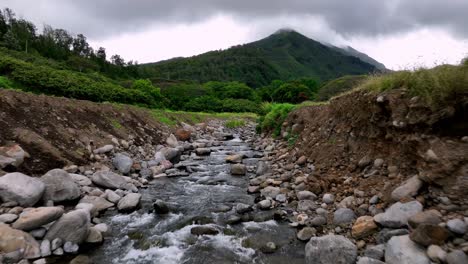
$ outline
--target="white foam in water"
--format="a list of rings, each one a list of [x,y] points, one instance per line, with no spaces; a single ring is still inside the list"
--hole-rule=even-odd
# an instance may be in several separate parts
[[[242,223],[246,230],[247,229],[269,229],[267,228],[278,226],[277,222],[274,220],[268,220],[270,221],[260,222],[256,222],[250,221],[252,222],[246,222]]]
[[[154,219],[154,215],[146,213],[141,215],[137,212],[133,212],[132,214],[124,215],[117,215],[113,217],[112,216],[111,222],[114,223],[128,223],[128,227],[132,227],[131,228],[145,225],[150,223],[155,220]]]
[[[242,240],[241,238],[237,238],[233,236],[228,236],[223,234],[219,234],[215,236],[212,236],[210,242],[211,242],[213,247],[223,250],[228,250],[234,253],[238,256],[239,256],[241,260],[245,261],[251,259],[255,254],[255,250],[250,248],[246,248],[242,246]]]

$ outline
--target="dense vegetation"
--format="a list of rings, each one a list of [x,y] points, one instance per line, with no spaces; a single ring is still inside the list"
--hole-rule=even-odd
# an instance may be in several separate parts
[[[240,81],[252,87],[257,88],[270,84],[273,80],[292,80],[303,77],[308,77],[323,81],[330,80],[345,75],[366,74],[378,71],[374,65],[364,62],[355,56],[351,56],[347,51],[338,51],[336,47],[330,47],[322,44],[293,31],[280,31],[267,38],[249,44],[236,46],[226,50],[210,52],[189,58],[179,58],[157,63],[140,65],[140,73],[144,76],[150,78],[165,78],[178,80],[182,79],[196,81],[201,83],[209,81]]]
[[[333,97],[340,94],[350,90],[357,86],[369,77],[365,75],[347,75],[328,82],[323,85],[320,89],[316,97],[316,101],[327,101]]]

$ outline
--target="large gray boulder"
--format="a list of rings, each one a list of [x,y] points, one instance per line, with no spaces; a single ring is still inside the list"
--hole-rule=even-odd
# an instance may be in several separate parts
[[[59,218],[63,215],[64,211],[61,207],[41,207],[28,210],[23,212],[18,219],[14,222],[12,226],[13,228],[28,231],[33,230],[47,224],[52,222]]]
[[[115,155],[112,161],[114,166],[120,173],[127,174],[129,173],[133,165],[133,160],[128,156],[122,153],[119,153]]]
[[[75,210],[65,214],[60,218],[51,226],[46,235],[45,239],[52,241],[57,238],[59,238],[63,241],[67,241],[78,244],[82,243],[87,238],[89,230],[90,224],[90,215],[88,211],[80,209],[81,210]]]
[[[140,202],[142,195],[137,193],[129,193],[121,199],[120,200],[118,203],[117,207],[119,211],[128,212],[134,211],[138,206]]]
[[[422,187],[423,183],[419,178],[417,175],[416,175],[406,181],[400,186],[395,189],[391,194],[391,198],[395,201],[399,201],[401,199],[414,197],[418,192],[421,187]]]
[[[75,182],[76,183],[81,186],[88,186],[92,185],[92,182],[88,177],[78,174],[69,173],[70,176]]]
[[[334,212],[334,215],[333,222],[335,225],[344,224],[349,224],[353,222],[356,218],[356,215],[353,210],[346,208],[340,208]]]
[[[2,201],[7,202],[15,202],[22,206],[27,207],[33,206],[35,204],[41,199],[45,190],[45,184],[38,179],[30,177],[21,173],[10,173],[0,177],[0,197]]]
[[[385,262],[388,264],[400,264],[404,263],[419,264],[430,264],[431,262],[429,258],[426,254],[425,248],[419,246],[410,239],[408,235],[403,236],[395,236],[391,238],[387,244],[385,252]]]
[[[61,169],[55,169],[48,172],[40,178],[41,180],[46,186],[45,192],[43,198],[44,201],[48,201],[61,202],[74,200],[80,197],[80,189],[71,176],[65,171]]]
[[[374,216],[374,221],[385,227],[396,228],[407,226],[409,218],[415,215],[423,210],[423,206],[417,201],[412,201],[407,203],[401,203],[399,202],[394,204],[385,211],[385,213],[381,213]]]
[[[313,237],[306,245],[305,250],[306,264],[329,264],[333,263],[340,264],[353,264],[356,262],[357,254],[357,247],[351,241],[344,237],[339,235],[327,235],[320,237]]]
[[[110,189],[122,189],[131,190],[133,189],[127,181],[122,176],[110,171],[98,171],[92,175],[92,181],[95,185]]]
[[[105,210],[109,208],[114,206],[114,204],[108,201],[104,198],[96,196],[84,196],[79,202],[79,204],[92,204],[97,212],[100,212]]]
[[[20,258],[16,261],[23,258],[30,259],[38,258],[41,256],[40,247],[39,243],[29,234],[20,230],[14,229],[5,224],[0,223],[0,249],[1,255],[6,254],[10,255],[15,255]]]
[[[280,188],[278,187],[268,186],[261,190],[261,195],[267,198],[270,198],[274,199],[279,193],[280,195]]]

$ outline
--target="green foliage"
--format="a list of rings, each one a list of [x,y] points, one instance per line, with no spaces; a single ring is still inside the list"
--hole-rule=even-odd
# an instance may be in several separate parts
[[[289,113],[296,108],[296,105],[284,103],[282,104],[264,103],[262,106],[262,114],[258,121],[259,124],[257,130],[259,132],[272,132],[272,135],[275,137],[279,136],[281,132],[281,128],[283,123],[286,119]]]
[[[230,120],[229,120],[225,122],[225,126],[228,128],[236,128],[245,126],[245,120],[239,119],[232,119]]]
[[[311,91],[304,85],[300,84],[286,83],[288,84],[284,84],[273,92],[272,96],[275,102],[286,103],[286,102],[295,104],[300,103],[309,99],[312,95]]]
[[[393,89],[403,88],[407,89],[412,96],[419,96],[430,106],[434,108],[448,105],[467,94],[468,88],[468,67],[464,65],[455,66],[451,65],[443,65],[430,69],[420,69],[413,71],[401,71],[379,76],[375,76],[369,79],[359,87],[362,89],[380,92]]]
[[[0,76],[0,88],[9,89],[19,89],[22,87],[19,84],[9,79],[8,77],[4,76]]]
[[[213,81],[204,84],[203,87],[205,87],[209,94],[219,99],[229,99],[227,98],[236,99],[245,99],[255,101],[258,99],[257,95],[254,90],[243,83],[237,82],[217,82]]]
[[[291,148],[292,147],[296,144],[297,140],[299,137],[299,135],[297,134],[292,134],[290,132],[286,139],[289,147]]]
[[[354,88],[364,81],[368,77],[365,75],[358,75],[354,76],[348,75],[349,76],[344,76],[334,80],[328,82],[319,89],[316,99],[318,101],[326,101],[337,95],[350,90]]]

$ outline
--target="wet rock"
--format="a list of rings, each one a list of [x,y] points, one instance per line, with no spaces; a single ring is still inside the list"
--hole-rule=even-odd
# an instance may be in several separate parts
[[[258,207],[263,210],[267,210],[270,209],[270,208],[272,204],[271,205],[271,200],[270,200],[266,199],[268,200],[263,200],[258,203]]]
[[[448,264],[464,264],[468,263],[468,257],[463,251],[459,250],[455,250],[447,254],[446,260]]]
[[[369,216],[363,216],[358,218],[352,228],[352,236],[357,239],[363,238],[368,236],[374,233],[378,230],[378,227],[374,221],[373,217]]]
[[[94,150],[94,154],[104,154],[110,152],[114,149],[114,146],[112,145],[106,145],[104,146]]]
[[[261,195],[267,198],[269,198],[274,199],[279,193],[280,195],[280,189],[281,188],[277,187],[268,186],[262,190],[261,191]]]
[[[408,219],[408,223],[411,227],[415,228],[419,225],[422,224],[426,224],[437,225],[442,222],[441,215],[437,210],[429,210],[415,214]]]
[[[40,246],[41,257],[47,257],[51,255],[52,254],[51,249],[51,244],[49,240],[42,240]]]
[[[92,185],[92,182],[88,177],[78,174],[69,173],[70,176],[75,182],[76,183],[81,186],[88,186]]]
[[[124,174],[128,174],[130,171],[133,165],[133,160],[128,156],[122,153],[117,153],[112,160],[112,162],[114,166],[120,173]]]
[[[29,232],[29,234],[33,236],[35,239],[39,239],[39,240],[43,238],[45,235],[47,231],[47,229],[42,227],[37,229],[36,229]]]
[[[399,202],[394,204],[383,213],[375,215],[373,220],[385,227],[396,228],[403,227],[408,224],[408,219],[418,213],[422,211],[423,207],[418,201],[413,201],[406,203],[401,203]]]
[[[64,252],[71,254],[76,254],[78,252],[79,248],[79,246],[75,243],[69,241],[65,242],[65,243],[63,247]]]
[[[461,235],[465,234],[466,230],[467,230],[467,226],[465,222],[459,219],[452,219],[447,222],[447,228],[451,231],[456,234]]]
[[[374,195],[369,201],[369,203],[373,205],[378,203],[380,198],[379,197],[378,195]]]
[[[52,255],[60,256],[64,255],[64,251],[63,248],[58,248],[52,252],[54,254]]]
[[[17,255],[20,259],[24,258],[29,259],[39,258],[41,254],[40,250],[40,246],[38,242],[29,234],[19,230],[14,229],[5,224],[0,224],[0,251],[4,254],[12,254]]]
[[[195,153],[199,156],[206,156],[210,155],[211,151],[211,149],[207,148],[197,148],[195,151]]]
[[[76,199],[80,197],[80,191],[79,187],[75,182],[71,176],[65,171],[60,169],[55,169],[48,172],[41,177],[41,181],[45,184],[46,188],[43,196],[43,200],[48,201],[58,202],[71,201]]]
[[[433,245],[431,244],[439,245],[443,244],[450,236],[449,232],[443,227],[436,225],[424,224],[420,224],[416,229],[411,232],[410,237],[411,240],[421,245],[426,246]]]
[[[157,214],[165,214],[169,213],[169,208],[165,202],[161,200],[157,199],[153,204],[153,207],[154,209]]]
[[[312,227],[306,227],[302,229],[297,233],[297,238],[302,241],[307,241],[317,233],[316,229]]]
[[[80,255],[76,257],[70,261],[70,264],[90,264],[92,263],[89,257],[84,255]]]
[[[275,198],[275,200],[281,203],[285,203],[287,200],[287,198],[285,194],[278,194]]]
[[[259,161],[257,165],[256,175],[259,176],[266,174],[270,169],[270,166],[268,162],[263,161]]]
[[[90,216],[88,211],[82,210],[76,210],[65,214],[54,223],[50,228],[47,233],[45,238],[52,241],[57,238],[59,238],[63,241],[68,241],[79,244],[85,240],[87,236],[90,223]]]
[[[261,251],[266,254],[269,254],[275,252],[277,249],[277,247],[275,243],[273,242],[267,242],[265,245],[260,248],[260,252]]]
[[[40,207],[25,211],[22,213],[17,221],[13,223],[12,227],[16,229],[27,231],[33,230],[54,221],[59,218],[63,215],[64,211],[61,207]]]
[[[93,244],[98,243],[102,243],[103,241],[103,237],[100,231],[95,227],[90,227],[89,230],[88,235],[85,241],[87,243],[91,243]]]
[[[177,139],[174,135],[175,134],[170,134],[170,135],[166,140],[166,144],[171,147],[174,148],[178,147],[179,145],[179,143]]]
[[[117,189],[132,190],[130,191],[137,190],[135,186],[131,184],[127,183],[127,182],[124,177],[110,171],[99,171],[95,173],[94,173],[92,177],[92,181],[95,185],[103,187],[109,189],[113,189],[113,190]]]
[[[177,129],[175,133],[176,138],[181,141],[189,141],[191,137],[191,131],[184,129]]]
[[[14,166],[14,165],[16,162],[16,160],[12,158],[1,155],[0,156],[0,169],[3,169],[9,166]]]
[[[447,257],[447,253],[440,247],[436,245],[430,245],[427,249],[427,254],[431,260],[437,263],[444,263]]]
[[[243,214],[248,212],[252,210],[252,207],[249,205],[241,203],[240,203],[236,205],[236,212],[240,214]]]
[[[299,201],[300,200],[316,200],[317,198],[317,196],[313,193],[309,191],[299,191],[296,195]]]
[[[53,251],[59,248],[63,245],[63,240],[59,238],[54,238],[56,239],[52,240],[51,245],[51,250]]]
[[[10,173],[0,177],[0,197],[2,201],[7,202],[14,202],[19,205],[27,207],[32,206],[38,202],[42,197],[45,190],[45,184],[38,179],[30,177],[21,173]]]
[[[424,249],[412,241],[410,239],[408,235],[403,236],[395,236],[391,238],[387,244],[385,252],[385,262],[389,264],[414,263],[423,264],[430,264],[430,261],[426,254]]]
[[[382,260],[384,258],[385,246],[384,244],[380,244],[380,245],[369,246],[365,249],[364,254],[364,256],[378,260]]]
[[[357,264],[385,264],[385,263],[379,260],[373,259],[374,258],[362,257],[358,260]]]
[[[228,216],[225,222],[227,223],[225,224],[236,224],[241,222],[242,220],[242,218],[240,216],[236,215],[231,215],[229,216]]]
[[[247,173],[247,169],[246,165],[242,164],[233,164],[231,167],[231,174],[234,175],[245,175]]]
[[[130,212],[136,210],[140,202],[142,195],[137,193],[129,193],[119,201],[117,207],[119,211],[126,212]]]
[[[378,234],[376,238],[376,241],[379,243],[385,243],[393,237],[396,236],[408,235],[409,233],[408,229],[390,229],[384,228],[386,229],[382,229]]]
[[[105,235],[110,234],[111,230],[109,226],[104,223],[100,223],[102,224],[98,224],[93,227],[95,229],[101,233],[101,234]]]
[[[108,209],[114,206],[114,204],[109,202],[105,199],[101,197],[93,196],[85,196],[78,202],[81,204],[92,204],[97,212],[100,212]]]
[[[251,194],[260,192],[261,187],[259,186],[249,186],[247,191]]]
[[[197,226],[192,228],[191,229],[191,234],[199,236],[204,235],[216,235],[220,232],[215,228],[210,226]]]
[[[357,247],[349,240],[342,236],[336,235],[327,235],[320,237],[315,237],[311,238],[307,244],[305,249],[306,261],[307,264],[327,264],[331,263],[354,264],[357,257]]]
[[[231,163],[241,163],[244,156],[241,154],[235,154],[237,155],[232,155],[228,156],[225,158],[226,162]]]
[[[395,189],[391,194],[391,198],[395,201],[399,201],[404,198],[410,198],[416,196],[420,188],[422,187],[423,183],[419,178],[417,175],[416,175],[406,181],[400,186]]]
[[[356,217],[356,216],[353,210],[346,208],[341,208],[334,212],[333,224],[334,223],[335,225],[344,224],[348,224],[353,222]]]
[[[0,223],[4,223],[8,224],[14,222],[18,217],[18,215],[14,214],[3,214],[1,215],[0,216]]]
[[[179,162],[180,161],[181,153],[177,148],[163,148],[162,150],[161,148],[161,153],[164,159],[168,160],[172,163],[174,164]]]

